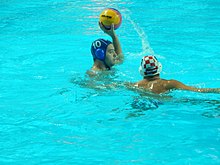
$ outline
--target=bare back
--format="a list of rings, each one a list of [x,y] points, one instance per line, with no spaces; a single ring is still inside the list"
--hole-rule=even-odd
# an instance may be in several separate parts
[[[160,79],[154,80],[150,80],[150,81],[145,79],[143,80],[142,80],[134,84],[134,86],[141,88],[146,89],[154,93],[163,93],[169,91],[171,89],[170,85],[170,81],[168,80]]]

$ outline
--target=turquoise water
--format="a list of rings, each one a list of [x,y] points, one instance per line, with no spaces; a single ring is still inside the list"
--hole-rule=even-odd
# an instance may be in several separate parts
[[[2,0],[0,6],[0,84],[1,88],[0,97],[0,135],[0,164],[86,164],[90,165],[97,164],[140,164],[205,165],[216,165],[220,163],[220,94],[205,94],[177,91],[161,96],[150,95],[144,96],[124,88],[103,88],[107,84],[116,83],[120,81],[129,81],[134,82],[141,79],[138,70],[141,57],[148,53],[155,53],[163,65],[162,77],[168,79],[177,79],[186,84],[201,87],[220,87],[220,49],[219,45],[220,39],[220,2],[216,0],[207,0],[195,1],[191,0],[171,1],[153,1],[123,0],[99,1],[37,0],[33,1],[27,0],[23,2],[16,0]],[[90,50],[91,42],[98,37],[109,38],[98,27],[97,22],[99,13],[106,7],[115,7],[122,13],[123,19],[121,27],[116,31],[120,39],[125,57],[124,63],[114,68],[105,80],[89,80],[84,74],[92,65]]]

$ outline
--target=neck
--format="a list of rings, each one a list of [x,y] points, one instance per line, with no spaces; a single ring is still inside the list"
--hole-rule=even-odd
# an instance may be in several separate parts
[[[160,78],[159,74],[156,74],[158,75],[152,76],[144,77],[144,80],[150,81],[159,80]]]
[[[104,62],[96,59],[94,62],[92,69],[97,70],[110,70],[110,68],[104,64]]]

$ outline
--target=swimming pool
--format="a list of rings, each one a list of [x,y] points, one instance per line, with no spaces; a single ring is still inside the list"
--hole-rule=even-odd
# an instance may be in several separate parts
[[[176,91],[163,96],[143,96],[138,93],[122,88],[103,88],[103,84],[121,81],[129,81],[134,82],[141,79],[138,70],[141,57],[147,53],[155,53],[163,65],[162,77],[168,79],[177,79],[186,84],[201,87],[220,87],[220,49],[219,45],[220,37],[220,2],[216,0],[186,1],[149,1],[141,2],[137,0],[80,1],[58,0],[37,0],[33,1],[3,0],[0,6],[0,68],[1,78],[0,107],[1,111],[0,118],[1,127],[0,132],[0,164],[110,164],[172,164],[215,165],[220,164],[220,94],[204,94],[180,91]],[[93,65],[90,50],[91,42],[98,37],[109,38],[100,31],[97,25],[98,14],[106,7],[115,7],[122,13],[123,19],[121,27],[116,31],[120,39],[125,57],[125,62],[121,65],[115,67],[106,81],[98,80],[96,88],[86,87],[88,81],[84,73]]]

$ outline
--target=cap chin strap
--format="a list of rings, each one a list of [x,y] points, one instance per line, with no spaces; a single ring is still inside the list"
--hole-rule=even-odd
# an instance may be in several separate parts
[[[112,69],[104,62],[106,68],[109,70]]]
[[[153,76],[159,74],[162,70],[162,65],[159,61],[158,64],[158,68],[156,73],[152,74],[145,75],[145,69],[144,71],[141,65],[139,68],[139,72],[143,78],[144,77]]]

